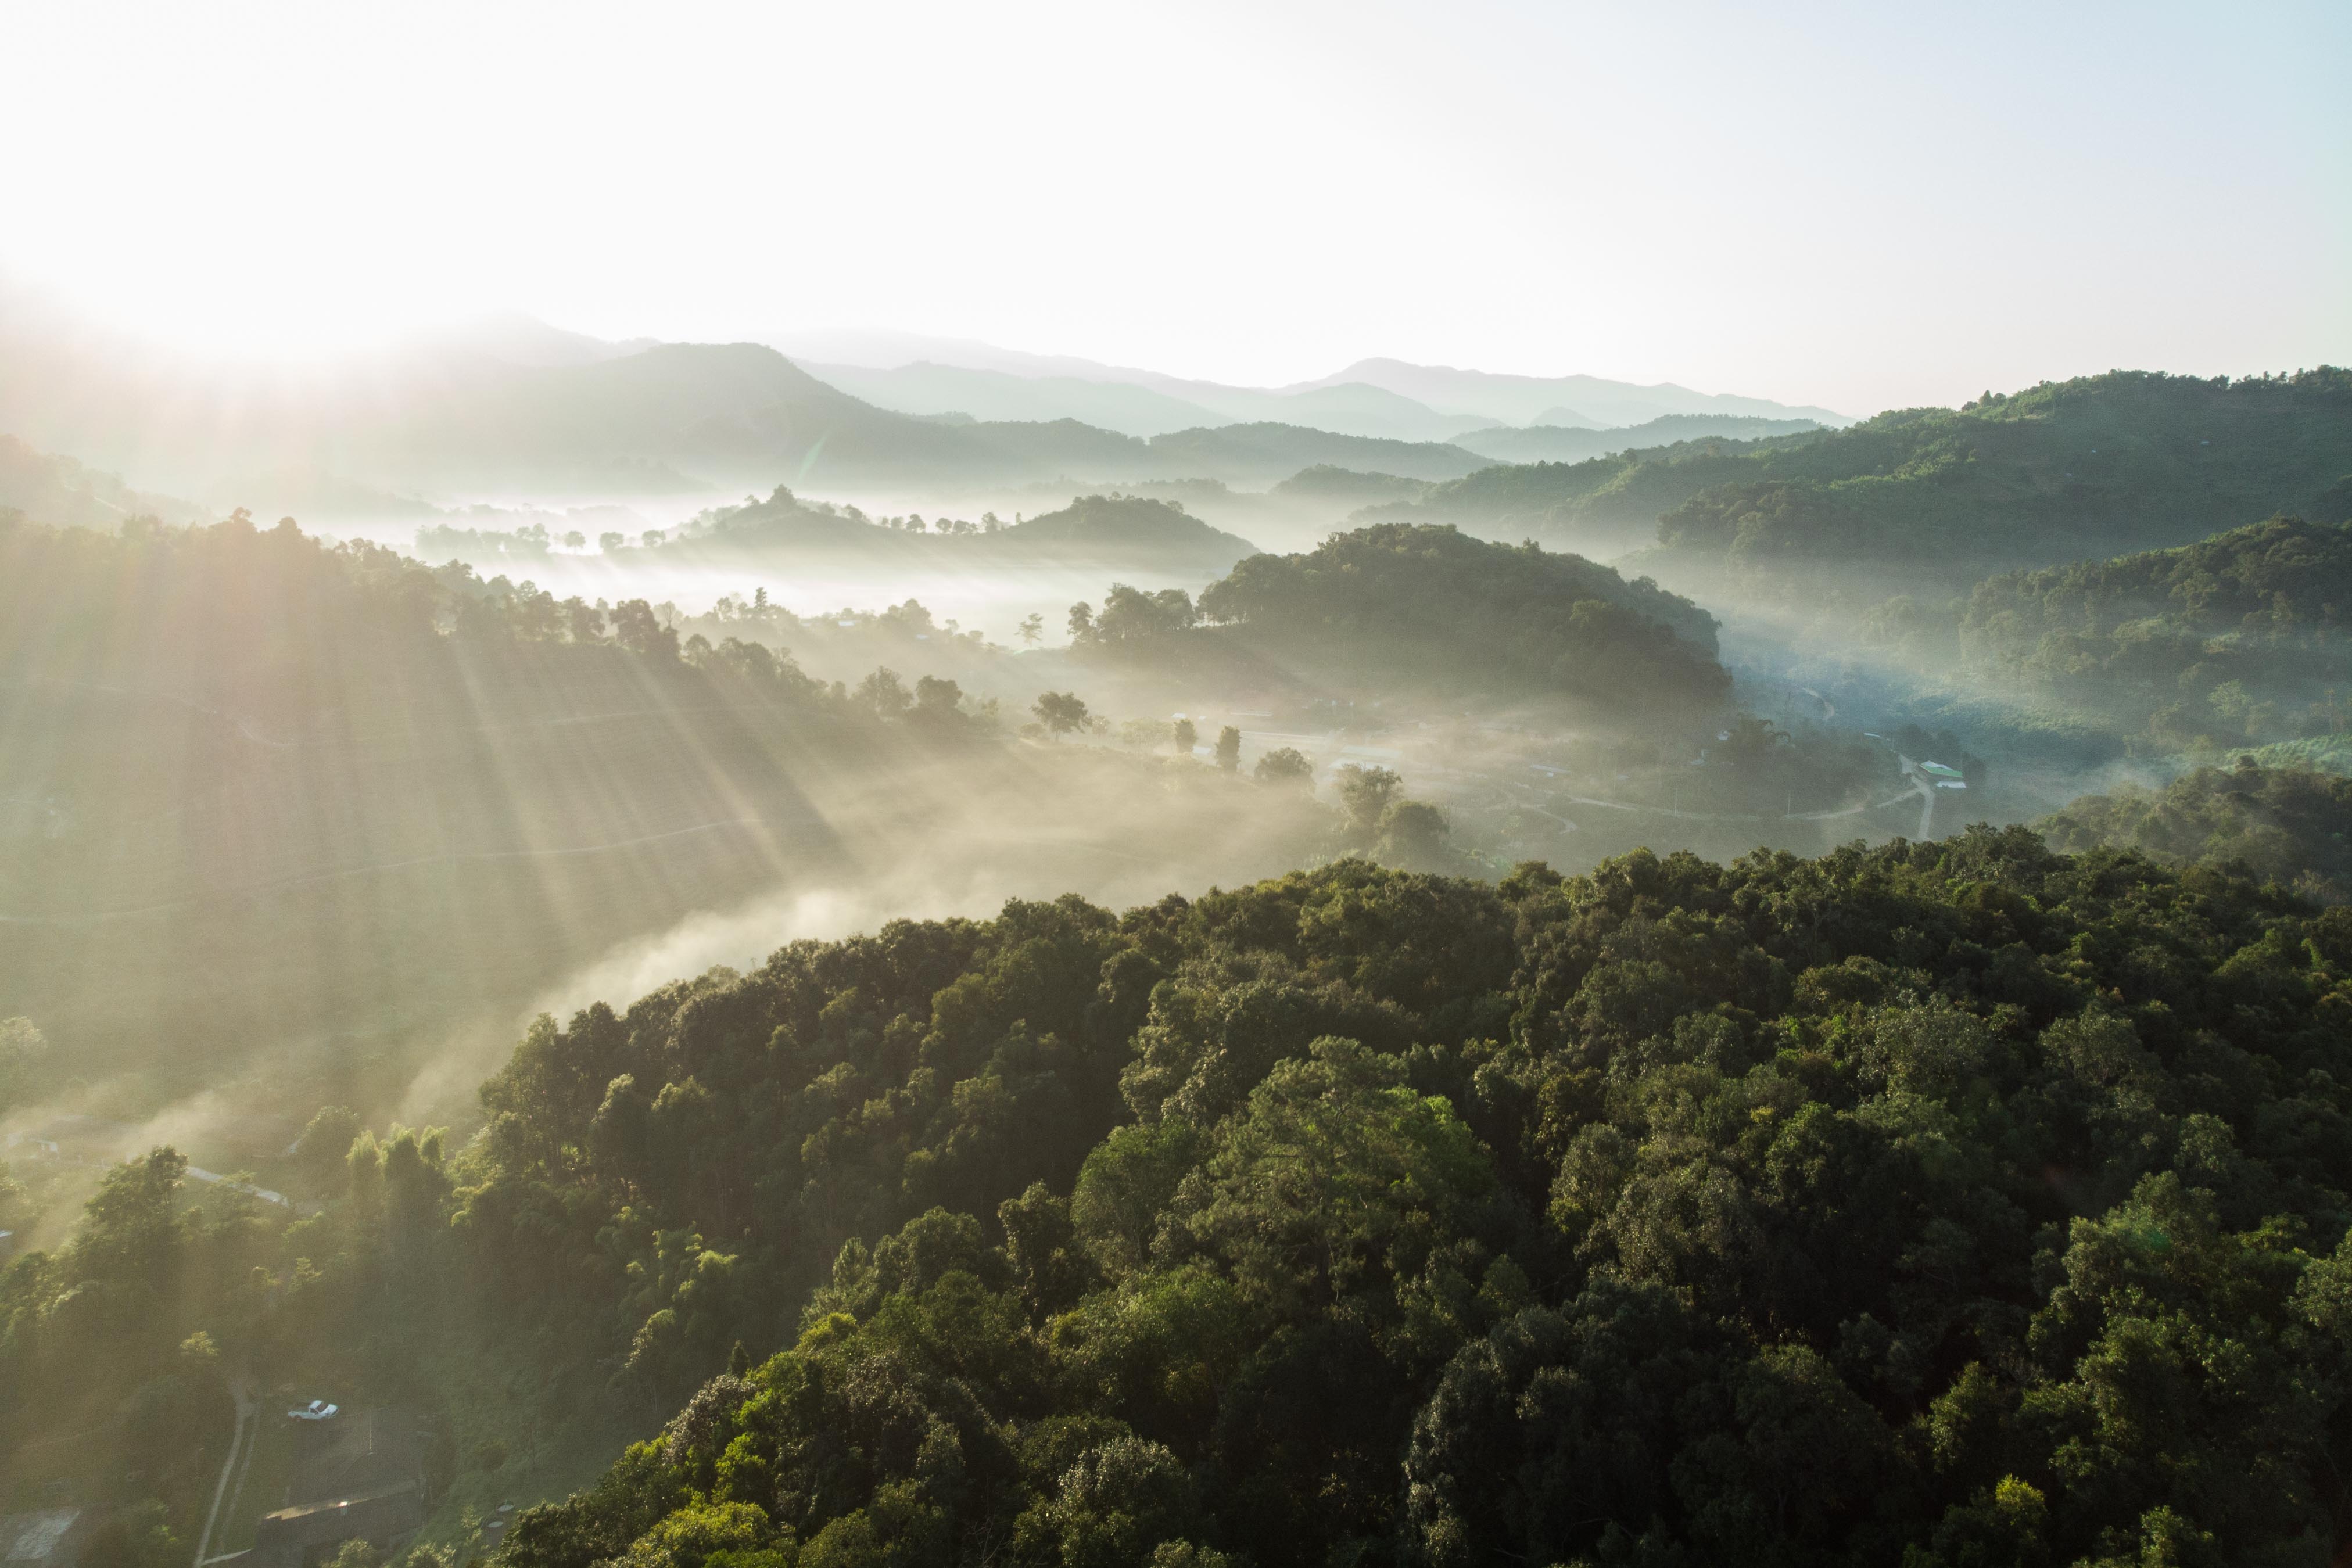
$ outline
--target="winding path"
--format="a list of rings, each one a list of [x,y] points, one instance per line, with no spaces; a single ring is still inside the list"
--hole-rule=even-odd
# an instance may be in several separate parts
[[[249,1469],[252,1451],[258,1444],[258,1403],[253,1397],[247,1380],[241,1376],[231,1383],[231,1392],[236,1406],[236,1422],[230,1448],[216,1483],[215,1494],[195,1552],[193,1568],[204,1568],[233,1472],[236,1473],[240,1454]],[[237,1490],[242,1491],[241,1476]]]

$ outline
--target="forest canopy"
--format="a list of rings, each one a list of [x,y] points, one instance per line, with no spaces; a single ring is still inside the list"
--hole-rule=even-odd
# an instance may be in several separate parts
[[[497,1376],[505,1396],[457,1401],[456,1453],[499,1452],[501,1479],[461,1459],[453,1484],[479,1497],[583,1422],[646,1435],[593,1487],[522,1515],[500,1557],[517,1568],[915,1563],[1359,1563],[2327,1561],[2352,1515],[2340,1469],[2352,1451],[2351,917],[2222,868],[2167,869],[2128,850],[2057,854],[2023,830],[1976,830],[1950,841],[1713,863],[1639,853],[1569,879],[1530,864],[1495,885],[1380,871],[1358,861],[1118,915],[1075,899],[1009,905],[995,921],[904,922],[537,1025],[484,1092],[485,1130],[461,1149],[426,1134],[363,1134],[318,1177],[326,1209],[302,1222],[150,1219],[178,1175],[161,1155],[110,1199],[125,1219],[0,1274],[0,1398],[26,1408],[81,1367],[79,1308],[137,1270],[179,1269],[216,1286],[143,1302],[121,1378],[183,1377],[170,1348],[202,1329],[227,1356],[256,1346],[411,1398]]]

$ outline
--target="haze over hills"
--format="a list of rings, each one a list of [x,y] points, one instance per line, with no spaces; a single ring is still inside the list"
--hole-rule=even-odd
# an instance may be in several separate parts
[[[1709,413],[1807,419],[1835,427],[1853,423],[1851,417],[1820,407],[1792,407],[1757,398],[1697,392],[1671,383],[1641,386],[1583,375],[1543,378],[1413,364],[1391,359],[1366,359],[1299,391],[1355,383],[1377,387],[1448,413],[1476,414],[1498,423],[1617,425],[1638,423],[1668,413]]]
[[[1214,576],[1258,550],[1255,544],[1188,516],[1181,507],[1144,497],[1090,496],[1057,511],[982,531],[933,534],[885,528],[821,504],[807,506],[781,486],[768,499],[719,512],[656,549],[661,562],[689,559],[788,570],[836,562],[852,562],[902,570],[969,570],[1041,562],[1111,570],[1182,570]]]
[[[43,454],[13,436],[0,434],[0,518],[12,512],[63,526],[113,528],[131,516],[149,515],[181,522],[195,515],[198,509],[174,498],[134,491],[112,475],[89,469],[71,458]]]
[[[1364,384],[1343,384],[1296,393],[1227,387],[1141,374],[1134,381],[1100,381],[1066,375],[1028,377],[1007,371],[922,361],[881,369],[808,361],[803,365],[823,381],[882,407],[919,415],[960,413],[982,420],[1049,420],[1070,418],[1141,438],[1232,423],[1283,423],[1365,437],[1441,443],[1492,425],[1481,417],[1441,414],[1415,401]]]
[[[1702,439],[1753,440],[1807,433],[1823,428],[1820,422],[1808,418],[1775,419],[1737,414],[1675,413],[1661,415],[1639,424],[1601,429],[1544,423],[1523,427],[1492,426],[1458,437],[1455,444],[1502,464],[1561,463]]]
[[[2284,376],[2212,380],[2127,371],[2042,385],[1948,409],[1892,411],[1839,431],[1743,440],[1695,439],[1584,460],[1489,467],[1380,507],[1381,520],[1441,521],[1498,537],[1534,537],[1590,554],[1612,555],[1654,538],[1659,547],[1637,564],[1687,590],[1703,580],[1717,592],[1760,589],[1813,600],[1825,581],[1864,574],[1892,591],[1936,584],[1957,591],[1989,572],[2183,544],[2279,512],[2310,509],[2352,468],[2352,388],[2343,371],[2324,367]]]
[[[1319,463],[1433,481],[1461,477],[1497,459],[1611,449],[1620,444],[1570,429],[1675,416],[1843,423],[1831,412],[1595,380],[1492,377],[1375,359],[1318,383],[1263,390],[911,335],[836,334],[782,345],[609,341],[508,311],[479,317],[388,349],[299,363],[194,361],[87,327],[24,297],[0,297],[0,434],[121,476],[125,484],[237,506],[257,497],[224,495],[257,476],[317,517],[387,510],[371,494],[404,493],[392,511],[413,514],[416,498],[506,494],[611,497],[669,496],[791,485],[946,486],[1070,481],[1080,486],[1202,478],[1259,489]],[[1498,430],[1538,415],[1543,431]],[[1454,400],[1440,408],[1413,389]],[[1685,434],[1750,434],[1732,426]]]
[[[1239,387],[1064,356],[1034,355],[975,341],[892,332],[834,331],[775,335],[768,340],[836,386],[886,407],[916,413],[962,412],[980,419],[1068,417],[1143,436],[1221,420],[1295,423],[1338,433],[1442,442],[1499,424],[1605,428],[1638,424],[1669,414],[1708,414],[1806,420],[1838,427],[1853,421],[1826,408],[1789,406],[1757,397],[1706,394],[1669,383],[1643,386],[1582,375],[1539,379],[1418,365],[1391,359],[1367,359],[1321,380],[1276,388]]]

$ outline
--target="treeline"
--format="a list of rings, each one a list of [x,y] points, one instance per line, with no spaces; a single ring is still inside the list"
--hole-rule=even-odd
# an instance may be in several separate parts
[[[303,1145],[325,1212],[252,1241],[152,1201],[169,1160],[112,1178],[155,1242],[22,1258],[0,1277],[0,1399],[21,1410],[89,1370],[73,1327],[97,1301],[160,1308],[121,1379],[178,1376],[177,1345],[201,1328],[217,1353],[335,1374],[370,1397],[434,1398],[447,1423],[457,1500],[525,1486],[584,1434],[661,1428],[589,1490],[524,1515],[501,1555],[519,1568],[1003,1563],[1980,1562],[2326,1561],[2352,1531],[2352,1252],[2339,1247],[2352,1214],[2352,918],[2224,869],[2168,870],[2128,851],[2059,855],[2020,829],[1716,866],[1641,852],[1567,880],[1530,864],[1496,886],[1377,870],[1358,861],[1118,915],[1072,899],[784,948],[751,975],[719,972],[534,1029],[483,1093],[484,1128],[459,1149],[413,1132],[381,1142],[327,1118]],[[142,1293],[136,1270],[230,1284]]]
[[[1715,659],[1715,621],[1690,601],[1578,557],[1491,544],[1439,525],[1378,524],[1332,536],[1311,554],[1251,556],[1193,600],[1181,589],[1149,593],[1116,584],[1098,612],[1086,603],[1072,608],[1069,632],[1081,653],[1110,654],[1241,681],[1305,682],[1339,690],[1444,696],[1491,702],[1563,701],[1617,710],[1643,706],[1684,711],[1714,707],[1728,696],[1730,679]]]

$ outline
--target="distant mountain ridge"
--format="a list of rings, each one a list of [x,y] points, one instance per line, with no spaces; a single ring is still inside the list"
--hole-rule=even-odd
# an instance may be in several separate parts
[[[1043,421],[1074,418],[1103,429],[1144,438],[1232,423],[1276,423],[1374,439],[1444,443],[1492,423],[1480,417],[1440,414],[1412,400],[1369,385],[1341,385],[1304,392],[1276,392],[1154,378],[1151,382],[1102,381],[1063,375],[1027,377],[1006,371],[922,361],[885,369],[801,360],[803,368],[827,383],[883,408],[919,416],[961,413],[982,422]]]
[[[1807,420],[1837,428],[1853,418],[1823,408],[1788,406],[1767,399],[1699,392],[1671,383],[1645,386],[1582,375],[1546,378],[1493,374],[1379,358],[1363,360],[1328,377],[1276,388],[1240,387],[1065,356],[1034,355],[973,341],[900,332],[837,332],[774,334],[766,340],[844,390],[887,407],[915,413],[964,412],[980,419],[1064,416],[1144,436],[1219,421],[1291,423],[1348,434],[1443,442],[1496,425],[1630,426],[1675,413]]]
[[[1769,419],[1754,416],[1717,414],[1664,414],[1637,425],[1601,429],[1580,428],[1548,423],[1520,428],[1495,426],[1457,438],[1457,444],[1502,464],[1571,463],[1611,454],[1704,439],[1751,440],[1810,433],[1824,427],[1810,418]]]
[[[1544,378],[1414,364],[1392,359],[1366,359],[1318,382],[1301,383],[1297,392],[1346,384],[1370,385],[1418,402],[1442,413],[1480,416],[1506,424],[1571,423],[1561,415],[1572,412],[1588,423],[1629,426],[1668,414],[1714,413],[1783,419],[1801,418],[1838,428],[1855,421],[1826,408],[1786,405],[1759,398],[1698,392],[1669,382],[1644,386],[1582,375]]]
[[[825,380],[768,344],[609,342],[511,314],[488,317],[394,350],[288,365],[174,358],[0,297],[0,432],[123,476],[125,483],[235,505],[224,484],[269,475],[271,492],[323,499],[401,491],[415,504],[509,493],[627,498],[806,485],[955,487],[988,484],[1123,485],[1205,478],[1260,489],[1318,464],[1436,482],[1457,479],[1496,460],[1460,444],[1494,438],[1485,413],[1437,411],[1403,392],[1355,378],[1278,390],[1240,388],[950,343],[941,350],[992,361],[975,368],[928,361],[881,373],[838,366],[832,372],[874,398]],[[1661,392],[1572,377],[1520,388],[1521,399],[1557,412],[1559,389],[1660,396]],[[1704,405],[1778,406],[1663,389]]]

